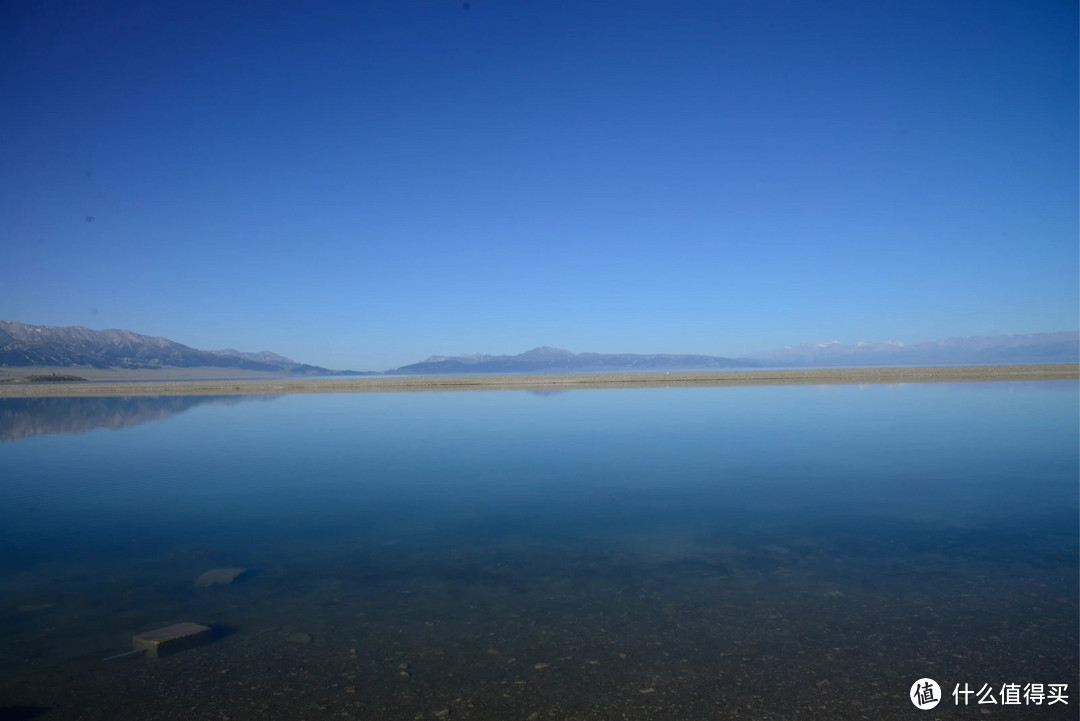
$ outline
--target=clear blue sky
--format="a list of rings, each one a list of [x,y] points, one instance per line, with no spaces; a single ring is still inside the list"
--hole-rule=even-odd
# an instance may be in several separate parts
[[[1078,11],[1069,0],[853,2],[743,0],[695,2],[428,1],[115,3],[14,1],[0,3],[0,318],[39,324],[126,328],[204,348],[266,349],[331,368],[384,369],[442,353],[516,353],[544,343],[578,351],[737,354],[808,341],[917,341],[953,336],[1078,329]]]

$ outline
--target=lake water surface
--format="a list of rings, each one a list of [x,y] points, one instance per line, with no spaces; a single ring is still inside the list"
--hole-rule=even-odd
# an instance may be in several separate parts
[[[1077,718],[1080,425],[1076,381],[988,383],[321,395],[231,398],[0,399],[0,721],[15,719],[854,719]],[[161,659],[101,659],[130,649],[132,635],[185,620],[213,627],[214,641]],[[1003,702],[1009,685],[1066,684],[1066,703]],[[910,686],[923,676],[937,680],[943,699],[934,711],[919,711],[909,699]],[[197,588],[198,576],[219,566],[250,569],[231,584]]]

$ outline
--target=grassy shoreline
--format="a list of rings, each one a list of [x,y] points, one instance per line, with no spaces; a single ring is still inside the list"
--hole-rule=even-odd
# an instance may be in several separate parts
[[[43,383],[0,384],[0,397],[128,396],[175,395],[220,395],[490,390],[551,390],[601,388],[647,388],[762,385],[809,385],[1075,379],[1080,378],[1080,364],[1047,364],[1043,365],[956,366],[876,368],[810,369],[569,374],[490,376],[422,376],[232,380],[116,380],[57,384]]]

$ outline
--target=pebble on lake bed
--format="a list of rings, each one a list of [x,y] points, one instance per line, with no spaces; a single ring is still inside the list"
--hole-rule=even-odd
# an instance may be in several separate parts
[[[247,571],[247,568],[215,568],[204,573],[196,579],[195,584],[197,587],[204,588],[216,585],[231,585],[235,579]]]

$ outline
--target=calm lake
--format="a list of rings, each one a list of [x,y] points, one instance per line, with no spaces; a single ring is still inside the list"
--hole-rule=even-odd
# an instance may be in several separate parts
[[[16,719],[509,719],[983,719],[1077,718],[1080,454],[1077,381],[982,383],[213,397],[0,399],[0,721]],[[160,658],[102,659],[131,650],[133,635],[184,621],[212,627],[212,641]],[[928,713],[912,704],[912,684],[925,677],[940,684],[940,705]],[[197,586],[197,578],[216,567],[248,569],[231,583]]]

